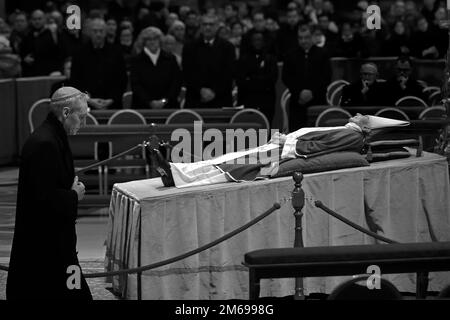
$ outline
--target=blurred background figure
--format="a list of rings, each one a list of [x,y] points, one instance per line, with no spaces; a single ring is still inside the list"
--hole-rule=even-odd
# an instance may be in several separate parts
[[[100,109],[117,109],[122,107],[122,97],[127,85],[127,78],[125,61],[120,48],[116,45],[111,44],[106,41],[106,24],[104,20],[100,18],[91,19],[90,26],[90,41],[83,45],[79,52],[72,58],[71,84],[81,90],[90,93],[90,104],[93,108]]]
[[[25,12],[17,11],[19,12],[16,12],[14,17],[14,21],[10,37],[10,41],[11,49],[12,47],[14,53],[19,54],[20,54],[20,50],[23,39],[27,36],[28,30],[28,24],[27,17]]]
[[[56,25],[48,26],[46,27],[45,15],[43,11],[39,10],[35,10],[31,15],[31,21],[30,32],[26,35],[21,44],[20,52],[22,59],[23,76],[48,76],[53,72],[61,70],[64,56],[62,46],[56,34],[57,30]]]
[[[393,25],[393,29],[391,33],[386,40],[384,44],[383,52],[385,56],[392,56],[407,55],[411,54],[411,46],[410,33],[405,24],[402,20],[396,20]]]
[[[180,92],[182,81],[182,77],[180,69],[175,57],[172,53],[161,49],[161,45],[163,40],[163,35],[160,29],[153,27],[149,27],[140,32],[136,42],[136,51],[138,55],[132,59],[131,66],[130,77],[133,96],[132,108],[142,109],[149,108],[153,109],[170,108],[179,108],[177,99]]]
[[[120,29],[119,32],[118,36],[119,40],[119,45],[121,49],[125,61],[126,67],[128,71],[130,68],[131,59],[133,54],[133,34],[131,29],[127,28],[128,29]]]
[[[168,52],[174,55],[178,64],[178,65],[181,69],[182,61],[182,57],[179,53],[177,49],[177,43],[175,37],[169,34],[166,35],[162,37],[162,49],[167,52]]]
[[[232,90],[233,74],[235,59],[234,48],[231,43],[220,38],[216,35],[218,28],[218,17],[206,15],[202,17],[201,32],[201,37],[197,40],[193,42],[185,44],[182,58],[184,78],[187,90],[185,107],[189,108],[208,107],[218,108],[232,106]]]
[[[111,17],[106,19],[106,39],[107,43],[112,44],[116,44],[117,42],[117,29],[118,31],[117,21],[113,18]]]
[[[278,76],[278,69],[276,57],[267,53],[265,48],[264,37],[263,33],[259,32],[255,32],[252,36],[251,41],[251,48],[249,52],[241,56],[237,64],[237,71],[238,101],[238,105],[244,105],[245,107],[258,109],[264,113],[271,124],[274,115],[276,94],[275,90],[275,86]]]
[[[385,83],[379,82],[377,80],[379,75],[377,66],[373,63],[366,63],[361,66],[360,73],[360,80],[351,83],[343,87],[342,96],[340,106],[381,106],[388,105],[387,96],[387,92]]]

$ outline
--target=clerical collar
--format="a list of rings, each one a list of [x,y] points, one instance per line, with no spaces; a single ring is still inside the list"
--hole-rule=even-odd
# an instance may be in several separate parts
[[[145,47],[144,46],[144,51],[151,60],[152,61],[154,65],[156,65],[159,58],[160,53],[160,49],[158,49],[156,53],[152,53],[150,50]]]

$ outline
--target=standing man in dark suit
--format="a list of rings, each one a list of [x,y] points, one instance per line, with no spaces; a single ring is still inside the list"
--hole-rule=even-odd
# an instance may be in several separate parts
[[[91,41],[86,44],[73,56],[71,74],[71,84],[83,91],[87,91],[91,95],[90,105],[97,109],[118,109],[122,107],[122,97],[127,85],[127,78],[125,61],[121,51],[120,47],[106,42],[106,24],[104,20],[100,18],[96,18],[91,21],[90,30]]]
[[[72,156],[67,135],[75,135],[80,127],[84,126],[88,111],[86,95],[71,87],[62,87],[53,94],[50,105],[51,110],[43,124],[34,131],[25,143],[21,153],[15,226],[6,291],[7,299],[77,299],[92,300],[89,288],[81,272],[76,251],[76,223],[78,202],[84,198],[85,188],[75,175]]]
[[[306,25],[301,25],[298,30],[298,39],[299,47],[294,50],[287,55],[284,62],[282,72],[282,80],[291,93],[289,112],[289,130],[294,131],[307,125],[307,108],[312,105],[324,104],[326,100],[326,88],[330,81],[331,75],[331,71],[329,58],[325,50],[313,45],[311,28]]]
[[[204,15],[202,19],[201,29],[202,35],[199,39],[185,45],[183,49],[182,63],[186,88],[187,89],[185,106],[189,108],[208,107],[212,108],[228,107],[232,107],[232,91],[233,71],[235,59],[235,53],[233,45],[227,41],[216,37],[216,33],[218,28],[218,20],[216,16],[210,15]]]
[[[179,108],[178,97],[180,92],[182,80],[181,71],[174,55],[168,52],[161,50],[161,44],[163,35],[160,29],[153,27],[148,27],[142,31],[137,40],[141,51],[132,61],[130,74],[133,96],[133,100],[132,104],[134,108],[150,108],[154,109],[169,108]]]
[[[238,89],[238,105],[244,105],[245,107],[259,109],[267,118],[270,124],[274,114],[276,93],[275,86],[278,76],[278,69],[276,57],[266,52],[264,38],[264,34],[260,32],[256,32],[252,34],[250,51],[241,56],[237,64],[236,77]]]

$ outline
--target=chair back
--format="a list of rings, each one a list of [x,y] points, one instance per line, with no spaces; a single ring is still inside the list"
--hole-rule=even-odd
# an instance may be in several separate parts
[[[443,106],[433,106],[426,109],[421,112],[418,118],[421,120],[432,119],[440,119],[445,118],[447,117],[446,110]]]
[[[165,123],[166,124],[175,124],[180,123],[178,124],[184,123],[184,124],[188,123],[192,123],[195,121],[200,121],[204,122],[202,116],[198,113],[192,110],[188,109],[182,109],[174,112],[168,117]]]
[[[112,115],[109,119],[107,123],[108,125],[113,124],[147,124],[146,120],[145,120],[144,116],[135,110],[129,109],[122,109],[124,110],[119,110]]]
[[[331,96],[330,101],[330,106],[340,106],[341,102],[342,95],[343,89],[345,85],[343,85],[335,89]]]
[[[291,95],[288,90],[286,96],[283,101],[283,98],[282,101],[281,105],[282,115],[282,131],[285,132],[289,132],[289,119],[288,108],[291,96]]]
[[[407,114],[403,111],[397,108],[389,107],[388,107],[380,110],[375,113],[375,116],[385,117],[388,118],[400,120],[404,120],[409,121],[410,119]]]
[[[38,126],[45,120],[49,111],[50,102],[51,100],[47,98],[45,99],[41,99],[35,102],[31,107],[28,113],[28,120],[30,128],[30,132],[33,132],[36,128]]]
[[[326,127],[339,126],[347,124],[350,117],[351,119],[352,115],[347,111],[339,107],[330,107],[322,112],[317,118],[315,124],[316,127]]]
[[[96,118],[90,113],[88,113],[86,119],[86,125],[97,125],[99,124]]]
[[[329,84],[326,91],[326,96],[327,102],[329,105],[333,105],[331,103],[331,97],[335,90],[348,84],[349,84],[349,82],[341,79],[342,80],[336,80]]]
[[[132,91],[128,91],[124,93],[122,97],[122,108],[125,109],[130,109],[132,105],[133,94]]]
[[[372,283],[368,276],[362,276],[355,278],[346,281],[335,288],[331,293],[328,298],[328,300],[401,300],[403,299],[401,294],[393,284],[387,280],[379,277],[379,288],[370,289],[368,285]]]
[[[264,129],[270,130],[270,124],[266,116],[260,111],[255,109],[249,108],[248,109],[244,109],[239,111],[231,117],[230,124],[235,123],[243,122],[252,123],[258,123],[262,124]]]
[[[441,103],[442,97],[440,89],[439,91],[435,91],[429,95],[429,98],[428,98],[430,106],[437,106],[441,104],[442,102]]]
[[[423,106],[424,108],[428,107],[428,105],[425,101],[418,97],[414,96],[405,96],[396,101],[395,104],[396,107],[403,106],[409,107],[412,106]]]

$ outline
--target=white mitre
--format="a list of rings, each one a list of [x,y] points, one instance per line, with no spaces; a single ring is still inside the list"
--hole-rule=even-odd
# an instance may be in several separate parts
[[[408,126],[411,122],[399,120],[387,118],[376,116],[368,115],[370,124],[370,128],[373,130],[385,128]]]

